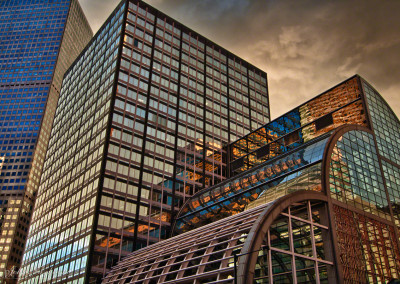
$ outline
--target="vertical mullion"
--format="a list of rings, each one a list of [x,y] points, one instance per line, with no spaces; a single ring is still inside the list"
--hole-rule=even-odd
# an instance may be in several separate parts
[[[267,244],[269,249],[268,250],[268,268],[269,280],[269,284],[273,284],[273,278],[272,261],[272,255],[271,242],[270,231],[268,228],[267,235],[267,240],[268,240]]]
[[[297,283],[296,266],[294,252],[293,233],[292,228],[291,213],[291,209],[289,205],[288,210],[288,221],[289,237],[290,251],[292,266],[292,279],[294,284],[298,284]]]
[[[173,171],[173,175],[172,179],[173,181],[172,192],[171,217],[171,221],[172,222],[175,223],[175,212],[176,192],[177,184],[178,184],[176,176],[177,176],[177,167],[178,145],[178,141],[179,133],[178,129],[179,125],[179,118],[180,106],[179,108],[181,87],[182,54],[183,28],[178,25],[180,32],[179,60],[178,77],[178,85],[176,97],[177,97],[176,109],[175,128],[174,156],[174,160],[173,164],[174,166]],[[186,195],[185,191],[183,199],[181,206],[185,203]],[[173,233],[172,228],[171,228],[169,233],[172,238]],[[172,36],[174,38],[175,29]],[[173,28],[176,27],[174,23]],[[172,227],[174,225],[171,223]],[[173,48],[173,41],[172,46]],[[187,109],[186,112],[187,114]]]
[[[136,205],[137,203],[135,215],[134,238],[134,243],[137,244],[138,225],[140,210],[141,195],[143,184],[143,174],[145,154],[147,134],[148,120],[148,115],[146,115],[144,122],[143,140],[142,147],[142,154],[140,162],[140,170],[138,182],[138,191]],[[148,114],[150,105],[151,88],[153,69],[154,58],[155,44],[157,24],[159,14],[158,11],[155,11],[154,16],[154,25],[152,42],[152,46],[149,70],[149,76],[148,85],[146,106],[145,113]],[[140,7],[139,3],[142,4],[141,2],[137,2],[138,8]],[[147,234],[147,240],[149,240],[149,234]],[[161,78],[161,73],[160,76]],[[153,174],[154,176],[154,171]],[[148,217],[150,216],[145,216]]]
[[[307,201],[307,209],[309,217],[311,229],[310,228],[311,238],[312,248],[314,261],[315,277],[316,283],[318,284],[320,283],[318,266],[317,257],[316,247],[315,243],[314,228],[314,224],[312,218],[312,214],[311,205],[310,201]]]

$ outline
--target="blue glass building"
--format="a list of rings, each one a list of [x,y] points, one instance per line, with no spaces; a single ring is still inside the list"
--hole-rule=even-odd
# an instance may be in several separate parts
[[[17,271],[21,263],[30,217],[35,195],[40,178],[51,126],[62,80],[63,74],[92,36],[92,32],[89,25],[77,0],[6,0],[0,2],[0,189],[0,228],[1,232],[0,243],[0,278],[7,276]]]

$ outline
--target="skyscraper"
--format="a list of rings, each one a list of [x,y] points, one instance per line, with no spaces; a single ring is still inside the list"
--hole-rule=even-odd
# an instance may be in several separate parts
[[[25,1],[21,0],[6,0],[0,2],[0,165],[0,206],[1,210],[0,219],[1,236],[0,241],[0,280],[7,269],[8,276],[20,267],[35,195],[38,187],[53,118],[64,72],[87,43],[92,36],[92,32],[77,0],[54,0],[50,1],[40,0]]]
[[[205,189],[188,199],[176,217],[174,237],[134,252],[113,268],[102,283],[318,283],[397,283],[389,281],[400,279],[399,205],[400,201],[400,121],[377,91],[361,77],[356,75],[234,142],[229,145],[231,169],[238,175]]]
[[[39,189],[21,272],[21,283],[81,281],[97,281],[121,258],[132,251],[167,238],[170,234],[171,220],[185,201],[200,190],[223,181],[231,173],[227,165],[227,144],[269,121],[269,109],[266,73],[157,10],[141,1],[122,1],[68,71],[64,77]]]

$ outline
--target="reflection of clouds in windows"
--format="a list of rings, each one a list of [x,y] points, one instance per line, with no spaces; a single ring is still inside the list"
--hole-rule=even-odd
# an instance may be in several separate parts
[[[378,147],[381,155],[390,160],[400,165],[400,147],[398,141],[400,141],[400,124],[398,119],[388,105],[384,101],[380,95],[371,88],[365,81],[363,85],[367,99],[367,101],[372,121],[372,125],[374,129],[376,136]]]
[[[331,186],[331,190],[334,198],[382,217],[388,218],[388,205],[380,169],[379,167],[378,158],[372,134],[366,132],[353,130],[345,133],[340,140],[338,140],[332,155],[330,174]]]
[[[222,212],[232,212],[230,214],[236,214],[248,208],[252,208],[261,204],[267,203],[289,193],[300,190],[321,190],[321,164],[319,163],[322,159],[326,143],[329,138],[324,138],[320,140],[316,140],[313,144],[302,146],[298,150],[266,163],[241,177],[236,178],[226,183],[216,186],[198,197],[193,198],[187,206],[188,211],[185,215],[181,216],[177,223],[177,228],[182,229],[193,221],[199,218],[206,222],[211,215],[215,219]]]

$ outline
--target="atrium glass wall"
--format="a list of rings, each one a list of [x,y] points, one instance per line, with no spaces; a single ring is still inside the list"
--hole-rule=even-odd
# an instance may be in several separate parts
[[[15,281],[16,273],[20,267],[36,192],[38,188],[52,123],[59,93],[63,74],[92,36],[92,32],[80,6],[78,1],[63,0],[47,1],[42,0],[28,1],[9,0],[0,2],[0,162],[0,185],[1,189],[0,198],[0,225],[2,238],[0,238],[0,279],[3,279],[6,269],[8,281]]]
[[[333,254],[329,229],[329,222],[327,212],[327,205],[323,202],[315,202],[306,201],[290,206],[281,213],[273,222],[265,236],[261,248],[258,253],[253,283],[336,283]]]
[[[363,81],[363,86],[367,100],[369,111],[371,117],[372,125],[376,138],[379,151],[383,157],[398,165],[400,164],[400,147],[398,141],[400,141],[400,131],[399,133],[400,124],[399,120],[384,100],[367,82]]]
[[[390,206],[394,216],[397,227],[400,228],[400,147],[399,143],[400,139],[400,124],[399,120],[384,100],[375,89],[368,84],[367,82],[363,81],[363,85],[365,92],[372,123],[372,127],[374,131],[379,152],[388,193]]]
[[[373,138],[373,134],[360,131],[349,131],[340,138],[333,149],[331,157],[330,168],[330,172],[331,196],[335,199],[376,215],[391,221],[385,189]]]
[[[343,261],[345,280],[352,281],[373,283],[380,282],[386,282],[399,277],[400,257],[398,244],[388,202],[383,178],[379,164],[379,160],[375,146],[373,134],[363,131],[348,131],[337,140],[332,152],[330,164],[330,172],[329,176],[331,196],[342,203],[334,207],[340,254]],[[343,208],[343,202],[353,208],[360,209],[362,213]],[[370,212],[371,217],[364,216]],[[379,216],[382,220],[375,218]]]

